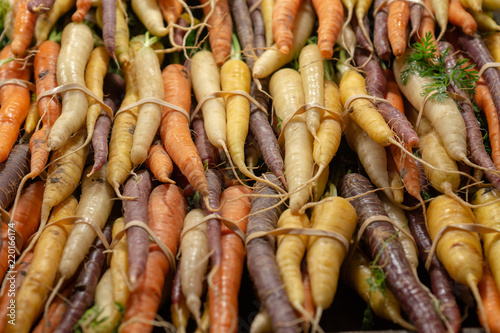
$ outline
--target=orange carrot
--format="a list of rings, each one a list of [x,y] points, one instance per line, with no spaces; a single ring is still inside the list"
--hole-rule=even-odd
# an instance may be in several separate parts
[[[340,0],[320,1],[322,0],[313,0],[313,5],[318,16],[319,25],[318,30],[318,46],[321,52],[321,56],[326,59],[333,57],[333,46],[334,46],[341,28],[344,16],[344,8]]]
[[[479,107],[484,113],[487,119],[488,127],[489,138],[491,146],[491,153],[492,159],[496,167],[500,169],[500,127],[498,115],[490,92],[483,79],[481,78],[476,86],[475,100]]]
[[[204,5],[203,10],[205,17],[210,16],[207,20],[209,35],[209,40],[211,48],[215,61],[219,67],[227,60],[231,52],[231,45],[233,24],[227,0],[217,0],[213,1],[207,0],[200,0],[201,4]],[[213,9],[211,4],[214,4]]]
[[[35,132],[30,139],[31,161],[30,177],[34,177],[38,176],[48,161],[49,153],[47,142],[47,138],[50,128],[60,114],[62,108],[57,97],[47,96],[41,98],[38,102],[38,107],[43,125],[41,129]],[[59,53],[60,47],[58,43],[49,40],[42,43],[39,48],[34,60],[34,71],[36,82],[36,94],[40,95],[45,92],[58,86],[56,74],[57,61]]]
[[[30,45],[33,36],[36,17],[36,15],[30,12],[27,8],[28,0],[16,0],[14,8],[14,29],[12,41],[11,50],[12,54],[16,57],[21,56]]]
[[[219,269],[214,275],[212,280],[214,287],[209,289],[208,293],[210,317],[210,332],[237,332],[238,324],[238,297],[243,271],[245,255],[245,247],[242,239],[225,226],[222,226],[222,261]],[[223,193],[221,197],[221,217],[237,223],[244,233],[245,231],[251,204],[251,197],[242,195],[251,194],[251,190],[244,186],[237,185],[228,188]]]
[[[450,0],[449,7],[449,16],[448,18],[449,22],[457,26],[461,27],[463,32],[468,35],[473,34],[477,29],[477,23],[474,18],[470,13],[465,10],[460,0]]]
[[[276,0],[273,10],[273,25],[272,23],[274,37],[279,50],[283,55],[287,55],[292,47],[294,38],[292,30],[294,25],[295,18],[302,0]]]
[[[202,161],[191,137],[191,133],[189,127],[189,121],[185,115],[179,112],[169,108],[162,108],[162,116],[160,128],[161,137],[167,152],[177,166],[193,187],[204,197],[209,197],[208,186],[205,174]],[[164,91],[165,101],[175,105],[185,110],[189,113],[191,105],[191,81],[189,71],[183,66],[177,64],[173,64],[166,67],[162,72],[162,76],[164,84]]]
[[[437,43],[435,37],[435,21],[433,17],[434,14],[432,10],[432,6],[430,0],[424,0],[425,5],[425,9],[423,13],[419,29],[416,37],[417,41],[421,41],[422,37],[423,39],[427,33],[430,32],[432,36],[432,39],[437,49]]]
[[[395,80],[394,75],[391,69],[385,69],[385,74],[387,83],[386,86],[386,92],[384,98],[388,101],[395,107],[403,114],[405,114],[404,107],[404,101],[398,86]]]
[[[76,3],[77,10],[76,11],[72,16],[71,18],[73,22],[81,22],[89,10],[91,6],[92,1],[90,0],[77,0]]]
[[[170,178],[173,171],[173,167],[172,160],[163,147],[160,141],[160,144],[154,144],[150,147],[146,161],[146,165],[154,175],[156,179],[163,183],[176,183]]]
[[[29,109],[31,96],[28,88],[15,84],[10,84],[0,87],[0,103],[1,107],[0,112],[0,162],[6,160],[12,148],[17,141],[20,128],[27,115]],[[28,81],[30,77],[30,68],[17,61],[10,61],[0,67],[0,82],[9,79],[18,79]],[[0,60],[7,59],[11,54],[11,43],[0,51]]]
[[[168,24],[173,24],[177,22],[177,20],[182,12],[183,8],[183,7],[180,1],[176,0],[159,0],[158,3],[161,12],[163,17]]]
[[[494,279],[490,270],[487,264],[483,264],[483,274],[482,278],[479,282],[478,287],[485,313],[487,323],[484,322],[483,317],[479,315],[480,322],[483,327],[487,325],[491,333],[500,333],[500,322],[498,319],[500,316],[500,294],[496,286]]]
[[[396,57],[401,57],[405,53],[407,44],[406,37],[406,29],[409,21],[410,15],[410,7],[407,1],[398,0],[390,3],[388,7],[388,36],[391,46],[393,53]]]
[[[398,170],[405,186],[409,194],[416,198],[421,202],[422,200],[420,193],[420,182],[419,171],[414,159],[412,155],[402,151],[402,149],[392,144],[389,147],[389,148],[396,164]],[[405,148],[409,151],[409,146],[405,144]]]
[[[145,332],[152,331],[152,325],[144,321],[150,321],[155,319],[160,304],[165,278],[171,268],[168,259],[156,243],[150,243],[148,256],[145,270],[138,280],[135,288],[130,294],[122,323],[119,331],[123,333],[134,332]],[[187,203],[180,188],[171,184],[162,184],[154,189],[151,193],[148,205],[148,225],[156,235],[169,249],[172,253],[176,253],[177,248],[184,219],[187,212]]]

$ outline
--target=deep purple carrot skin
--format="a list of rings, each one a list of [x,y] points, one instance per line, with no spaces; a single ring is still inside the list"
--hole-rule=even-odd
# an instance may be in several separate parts
[[[378,258],[376,264],[380,266],[384,271],[387,284],[398,300],[410,319],[420,332],[447,332],[440,318],[439,314],[435,311],[433,302],[422,285],[417,279],[409,263],[406,258],[401,244],[395,235],[395,229],[388,221],[376,220],[366,228],[362,237],[362,242],[367,248],[367,253],[372,259]],[[359,225],[372,216],[387,216],[381,202],[375,193],[371,192],[374,188],[368,179],[359,174],[351,173],[343,177],[338,184],[340,196],[345,198],[358,197],[350,201],[357,213]]]
[[[425,173],[422,163],[418,160],[415,160],[415,162],[419,171],[420,185],[420,187],[421,191],[426,192],[428,193],[430,189],[429,187],[430,185],[426,176]]]
[[[431,291],[441,302],[442,310],[444,315],[448,320],[454,332],[458,332],[461,327],[461,317],[460,310],[457,304],[452,288],[452,281],[444,267],[439,260],[436,254],[434,254],[430,265],[429,272],[431,283]],[[425,223],[425,219],[421,208],[406,211],[409,223],[410,230],[418,247],[420,258],[422,262],[426,262],[432,245],[432,241],[428,233]],[[418,203],[413,197],[407,203],[411,205]]]
[[[276,263],[275,254],[274,238],[269,236],[252,239],[247,245],[247,266],[260,302],[263,305],[266,312],[270,317],[273,324],[274,331],[279,333],[290,332],[299,332],[301,327],[297,324],[293,324],[297,318],[295,313],[289,301]],[[283,209],[282,205],[276,205],[280,202],[278,198],[260,197],[258,195],[275,195],[278,193],[273,188],[263,183],[256,182],[255,196],[252,199],[252,204],[246,232],[247,236],[257,232],[266,232],[275,229],[277,224],[278,219]],[[265,173],[267,179],[277,185],[281,185],[273,173]]]
[[[55,0],[30,0],[29,2],[28,0],[27,8],[31,13],[36,14],[41,14],[46,12],[50,10]]]
[[[352,27],[356,35],[356,37],[360,46],[366,50],[371,52],[373,49],[371,42],[367,39],[363,33],[359,23],[356,18],[352,18]],[[369,36],[371,34],[371,30],[368,16],[365,15],[363,19],[363,23],[366,31]]]
[[[459,44],[463,47],[465,51],[469,53],[472,59],[476,64],[480,70],[485,64],[494,62],[494,59],[486,46],[484,40],[478,34],[466,35],[462,32],[460,32],[458,39]],[[482,74],[490,91],[493,98],[495,106],[500,119],[500,70],[496,67],[489,67]]]
[[[457,103],[461,110],[461,115],[462,115],[466,125],[467,140],[468,148],[472,162],[486,168],[485,174],[488,179],[494,185],[497,190],[500,190],[500,177],[497,172],[497,169],[491,158],[486,151],[483,144],[481,131],[473,110],[470,103],[465,102],[457,99]],[[438,43],[439,51],[443,53],[446,49],[450,49],[445,59],[445,67],[449,73],[458,61],[453,46],[447,42],[443,41]],[[467,94],[452,81],[447,88],[448,92],[459,95],[466,100],[470,100]]]
[[[379,9],[375,15],[374,19],[374,23],[373,40],[375,51],[381,60],[389,61],[391,57],[392,53],[390,45],[388,38],[388,31],[387,22],[388,14],[387,7],[385,6]],[[380,7],[386,0],[375,0],[374,7],[376,9]]]
[[[205,200],[202,200],[203,204],[203,209],[207,215],[211,214],[218,210],[220,206],[220,200],[223,181],[221,173],[215,169],[208,169],[206,172],[206,176],[209,189],[209,204],[211,209],[205,205]],[[206,222],[207,226],[207,232],[209,248],[212,253],[211,256],[212,266],[220,266],[222,258],[221,231],[221,222],[217,219],[211,219]]]
[[[77,278],[69,304],[70,304],[57,328],[53,333],[69,333],[74,331],[74,327],[87,309],[91,306],[93,301],[97,284],[101,276],[105,261],[106,255],[104,252],[106,250],[100,238],[97,237],[95,242],[88,252],[86,261]],[[111,241],[112,227],[112,223],[108,223],[102,231],[109,245]]]
[[[137,220],[141,221],[147,224],[147,209],[149,196],[152,190],[152,174],[147,170],[142,170],[129,177],[125,184],[122,196],[138,198],[134,200],[123,200],[123,205],[125,225],[132,221]],[[149,235],[143,228],[135,226],[126,230],[127,240],[127,248],[129,253],[135,254],[128,257],[129,267],[128,273],[131,284],[134,286],[139,277],[143,272],[145,268],[148,254]]]
[[[5,209],[12,203],[15,198],[17,190],[23,177],[29,172],[30,166],[30,153],[29,144],[23,144],[18,144],[13,147],[7,159],[0,167],[0,208]]]
[[[218,152],[216,148],[211,144],[208,138],[204,127],[204,123],[202,115],[200,111],[193,119],[191,124],[193,132],[194,142],[204,166],[213,167],[218,163]],[[196,105],[196,103],[193,104]]]
[[[380,98],[384,98],[386,91],[386,79],[384,71],[379,60],[375,54],[370,55],[370,52],[364,49],[356,48],[354,56],[355,63],[366,73],[366,87],[368,94]],[[375,104],[380,113],[386,122],[396,135],[400,138],[412,148],[418,147],[419,143],[419,137],[406,117],[395,107],[389,103],[376,101]]]
[[[115,43],[116,21],[116,0],[102,0],[102,16],[103,16],[102,20],[103,28],[102,32],[104,45],[110,57],[114,59],[116,63],[118,63],[115,56]]]
[[[253,44],[254,36],[252,22],[246,0],[228,0],[233,19],[233,21],[236,27],[236,31],[245,60],[251,72],[252,71],[255,60],[252,53],[254,49],[254,42]]]
[[[177,305],[181,303],[181,300],[183,296],[182,292],[182,288],[181,281],[182,281],[181,276],[181,272],[180,268],[181,262],[179,259],[177,262],[176,271],[174,279],[172,283],[171,300],[171,301],[173,305],[177,304]]]
[[[410,2],[410,14],[411,28],[410,37],[411,37],[418,31],[423,13],[424,8],[421,4],[413,2]]]
[[[174,27],[174,42],[178,45],[182,46],[184,37],[187,32],[187,30],[179,29]],[[181,17],[179,17],[176,23],[178,25],[182,27],[187,27],[189,26],[188,22]]]
[[[265,32],[265,28],[261,10],[261,6],[259,3],[255,8],[250,14],[253,26],[254,39],[253,43],[255,47],[254,53],[258,57],[264,53],[266,47]],[[248,7],[250,8],[255,5],[260,1],[258,0],[248,0]]]

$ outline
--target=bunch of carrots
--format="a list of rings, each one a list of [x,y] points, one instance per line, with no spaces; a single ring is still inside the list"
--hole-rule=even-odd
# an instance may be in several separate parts
[[[406,1],[364,0],[204,0],[197,3],[174,0],[6,0],[0,3],[0,214],[2,221],[0,244],[0,332],[151,332],[156,326],[179,332],[239,332],[242,290],[248,273],[260,308],[249,327],[250,332],[321,332],[332,325],[325,313],[334,304],[338,287],[350,286],[375,315],[406,329],[424,332],[460,332],[465,304],[476,307],[478,323],[488,332],[500,332],[500,124],[500,29],[494,13],[500,6],[495,0]],[[462,285],[465,292],[457,296],[453,286]]]

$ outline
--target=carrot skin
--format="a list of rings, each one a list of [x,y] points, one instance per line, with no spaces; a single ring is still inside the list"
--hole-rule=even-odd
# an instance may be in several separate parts
[[[448,320],[454,332],[459,332],[461,327],[461,314],[454,295],[452,287],[452,281],[448,273],[434,253],[429,270],[429,274],[431,281],[431,292],[441,301],[443,313]],[[410,230],[417,244],[421,261],[426,263],[432,245],[432,241],[428,233],[423,213],[421,207],[414,210],[408,210],[407,214]],[[406,203],[411,205],[417,203],[414,198]]]
[[[258,6],[250,13],[253,26],[254,36],[254,40],[253,42],[256,49],[253,51],[258,58],[265,51],[264,49],[266,46],[266,35],[264,22],[263,15],[261,9],[261,4],[257,5],[260,0],[248,0],[248,7],[250,8],[256,5]]]
[[[388,15],[387,8],[381,8],[375,15],[374,19],[373,40],[375,50],[377,54],[382,60],[387,61],[391,58],[392,54],[388,37],[387,19]],[[383,4],[384,0],[375,0],[374,8],[378,8]]]
[[[34,14],[41,14],[46,12],[50,10],[55,0],[29,0],[27,6],[28,10]]]
[[[273,324],[273,328],[275,332],[297,332],[299,329],[299,324],[291,325],[297,318],[293,308],[288,299],[275,259],[274,238],[269,236],[252,239],[247,245],[247,266],[260,302],[271,319]],[[278,217],[282,211],[282,205],[277,205],[279,201],[277,198],[267,198],[255,196],[252,200],[252,205],[246,231],[247,236],[258,231],[269,231],[276,228]],[[262,184],[254,191],[255,194],[270,195],[275,195],[278,193],[268,185]],[[267,173],[266,178],[279,186],[279,180],[271,173]]]
[[[105,252],[105,248],[100,238],[96,238],[95,242],[88,252],[86,261],[77,278],[74,288],[74,292],[70,300],[70,304],[57,328],[54,332],[59,333],[72,332],[74,327],[83,314],[91,305],[94,298],[95,290],[103,270],[106,256]],[[112,228],[112,224],[108,223],[103,230],[104,236],[108,243],[111,243]]]
[[[475,100],[479,107],[483,111],[486,116],[488,124],[488,130],[490,142],[492,149],[491,155],[493,161],[498,168],[500,168],[500,122],[498,114],[493,102],[493,99],[489,90],[483,81],[478,83],[476,87],[476,92]]]
[[[5,209],[12,203],[15,198],[17,190],[23,177],[29,172],[29,165],[30,153],[28,144],[19,144],[14,146],[6,161],[3,163],[3,167],[0,172],[0,208]]]
[[[372,258],[378,257],[377,262],[384,270],[387,283],[400,302],[402,307],[420,332],[447,332],[438,314],[434,309],[434,305],[427,293],[416,279],[411,267],[405,256],[400,241],[394,238],[395,231],[392,225],[384,221],[375,221],[368,226],[361,239],[369,249],[369,253]],[[374,189],[368,179],[359,174],[351,173],[341,179],[338,186],[340,195],[346,198],[362,195],[361,197],[352,200],[351,204],[355,207],[358,218],[358,224],[373,216],[386,215],[382,205],[376,194],[367,192]]]
[[[209,26],[209,40],[215,61],[220,68],[231,54],[231,47],[233,23],[229,9],[228,0],[217,0],[214,4],[213,12],[207,22]],[[211,6],[208,4],[209,0],[201,0],[200,2],[205,5],[203,9],[205,17],[211,10]]]
[[[220,266],[222,258],[221,229],[221,222],[217,219],[211,219],[206,222],[207,226],[207,233],[210,251],[212,251],[211,260],[213,266]],[[222,191],[222,187],[223,181],[221,172],[216,169],[208,169],[206,172],[206,176],[209,188],[209,204],[211,209],[219,210],[220,204],[220,199]],[[205,204],[205,199],[203,202],[203,209],[208,216],[213,213]]]
[[[255,48],[253,40],[254,35],[253,31],[252,22],[250,15],[249,8],[245,0],[228,0],[232,16],[234,20],[235,28],[242,50],[243,54],[245,57],[245,61],[249,68],[251,72],[252,71],[255,60],[256,59],[252,56],[252,52]]]
[[[277,47],[282,55],[287,55],[292,47],[294,36],[292,31],[294,24],[295,18],[302,0],[276,0],[274,5],[272,17],[273,21],[273,32]]]
[[[106,163],[108,155],[108,138],[111,127],[112,120],[108,116],[103,110],[97,119],[95,124],[94,131],[92,138],[92,144],[94,151],[94,164],[91,172],[94,173],[96,172]],[[106,104],[111,107],[109,101],[105,100]],[[116,112],[116,107],[112,110]]]
[[[26,242],[37,230],[40,224],[42,200],[45,183],[42,181],[37,181],[32,183],[24,190],[19,198],[15,212],[11,212],[15,228],[23,238],[19,248],[22,248]]]
[[[410,37],[414,35],[419,29],[421,20],[423,15],[423,11],[426,10],[418,3],[410,3],[410,16],[411,28]]]
[[[323,58],[328,59],[333,56],[333,48],[340,32],[344,16],[344,9],[340,0],[321,1],[313,0],[313,5],[318,15],[319,26],[318,29],[318,47],[320,50]]]
[[[200,113],[194,117],[191,124],[193,132],[194,142],[197,149],[200,157],[204,166],[206,165],[210,168],[214,167],[218,161],[218,154],[217,149],[213,146],[209,140],[205,129],[203,116]]]
[[[33,35],[36,17],[36,16],[27,9],[27,0],[19,0],[15,2],[14,13],[14,33],[12,42],[11,47],[11,51],[13,55],[17,57],[21,56],[30,45]]]
[[[485,327],[488,326],[490,332],[495,333],[500,332],[500,321],[497,320],[498,316],[500,316],[500,294],[497,288],[492,274],[487,264],[483,264],[483,276],[478,285],[479,290],[485,312],[487,323],[483,322],[482,316],[479,315],[481,326]]]
[[[362,30],[361,25],[357,20],[356,18],[353,18],[352,22],[351,20],[351,25],[356,35],[358,42],[362,48],[370,52],[372,51],[372,47],[371,42],[367,39]],[[369,35],[371,32],[371,30],[368,16],[364,16],[363,19],[362,26],[363,24],[365,30]]]
[[[75,22],[82,22],[85,16],[89,10],[91,6],[91,0],[76,0],[76,5],[77,9],[75,13],[72,16],[72,21]]]
[[[115,44],[116,22],[116,11],[117,5],[116,0],[102,0],[103,20],[103,26],[102,31],[104,44],[106,49],[108,53],[111,58],[115,59]]]

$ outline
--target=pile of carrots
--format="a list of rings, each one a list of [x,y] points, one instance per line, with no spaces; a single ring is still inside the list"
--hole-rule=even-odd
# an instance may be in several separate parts
[[[0,2],[0,211],[2,219],[0,245],[0,332],[151,332],[156,327],[179,332],[238,332],[241,281],[248,272],[260,310],[250,325],[250,332],[323,332],[323,312],[333,304],[339,283],[350,286],[377,316],[409,330],[424,332],[460,332],[465,304],[476,307],[478,320],[487,332],[500,332],[500,89],[500,27],[495,20],[500,3],[494,0],[331,0],[204,0],[199,2],[175,0],[6,0]],[[453,285],[462,285],[465,292],[457,296]]]

